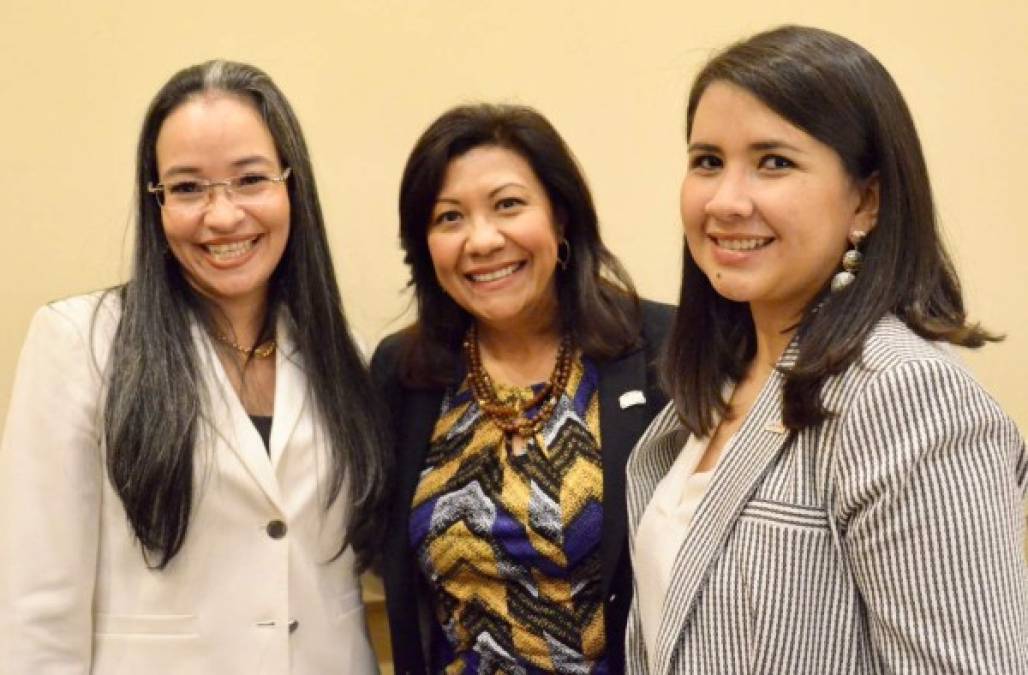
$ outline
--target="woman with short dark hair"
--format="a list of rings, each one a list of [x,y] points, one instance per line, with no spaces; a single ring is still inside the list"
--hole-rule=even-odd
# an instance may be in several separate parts
[[[538,112],[522,106],[476,105],[454,108],[438,118],[417,141],[404,170],[400,193],[400,236],[418,309],[416,323],[381,343],[372,361],[372,374],[384,392],[396,438],[397,480],[387,524],[383,570],[397,672],[619,672],[623,663],[623,632],[632,587],[625,540],[623,475],[625,458],[640,433],[666,399],[657,386],[653,363],[671,316],[670,308],[639,300],[625,271],[600,240],[596,214],[585,179],[559,134]]]
[[[212,61],[180,71],[160,89],[146,113],[138,146],[135,250],[131,279],[115,289],[50,303],[35,315],[19,362],[0,458],[0,663],[17,673],[357,673],[377,670],[365,630],[357,571],[367,565],[374,542],[370,519],[384,488],[382,437],[371,382],[348,330],[335,280],[310,160],[297,119],[282,93],[263,72],[246,64]]]
[[[666,375],[674,401],[655,419],[628,461],[628,503],[637,589],[627,641],[629,672],[694,673],[1028,672],[1028,570],[1023,559],[1025,532],[1022,509],[1028,489],[1028,454],[1015,426],[943,344],[978,347],[995,337],[967,320],[956,274],[939,238],[926,166],[911,115],[895,83],[879,62],[859,45],[825,30],[789,26],[759,34],[719,53],[703,68],[692,87],[687,108],[688,168],[680,191],[685,247],[679,313],[672,333]]]

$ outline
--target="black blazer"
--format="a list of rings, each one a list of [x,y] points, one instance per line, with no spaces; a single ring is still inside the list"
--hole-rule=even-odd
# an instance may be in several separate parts
[[[604,524],[601,542],[602,587],[606,596],[605,617],[607,656],[612,672],[623,671],[625,627],[632,594],[632,583],[626,533],[625,463],[635,443],[668,399],[659,386],[655,363],[675,313],[671,306],[643,300],[642,305],[642,339],[640,347],[610,361],[597,363],[599,374],[601,449],[604,461]],[[404,336],[403,332],[386,337],[375,351],[371,366],[372,376],[387,405],[395,440],[395,477],[383,553],[382,569],[395,671],[399,675],[428,673],[428,636],[422,632],[424,614],[435,623],[425,595],[426,589],[409,543],[409,518],[411,505],[430,440],[442,404],[443,388],[417,389],[402,387],[398,376]],[[620,396],[635,389],[644,393],[646,403],[622,408]]]

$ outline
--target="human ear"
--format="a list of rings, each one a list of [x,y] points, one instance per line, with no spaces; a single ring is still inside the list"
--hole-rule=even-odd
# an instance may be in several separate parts
[[[862,231],[869,234],[877,224],[880,201],[880,183],[879,176],[877,172],[861,182],[859,187],[860,193],[860,199],[854,216],[853,231]]]
[[[552,220],[555,236],[558,241],[566,237],[568,218],[566,210],[562,207],[558,205],[552,207]]]

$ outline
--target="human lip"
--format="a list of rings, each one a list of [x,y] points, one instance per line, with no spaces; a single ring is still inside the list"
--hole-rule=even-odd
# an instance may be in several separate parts
[[[711,235],[710,237],[718,247],[729,251],[738,252],[748,252],[758,250],[764,248],[773,241],[773,237],[744,237],[736,236],[730,237]]]
[[[495,281],[508,277],[518,271],[524,265],[524,261],[511,263],[501,266],[486,270],[478,270],[466,273],[465,276],[473,282],[479,283],[483,283]]]
[[[218,262],[230,262],[238,259],[244,256],[252,250],[260,236],[246,239],[241,239],[225,242],[210,242],[201,245],[210,254],[212,258]]]

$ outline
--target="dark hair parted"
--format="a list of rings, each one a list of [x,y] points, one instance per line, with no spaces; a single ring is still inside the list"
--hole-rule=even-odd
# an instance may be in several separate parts
[[[851,178],[863,181],[876,175],[881,187],[877,223],[862,247],[864,261],[857,279],[842,292],[829,294],[825,286],[808,307],[797,328],[799,350],[795,364],[786,370],[784,384],[784,424],[793,431],[817,425],[831,413],[821,403],[822,384],[858,359],[868,334],[880,318],[892,312],[921,337],[976,348],[996,338],[967,320],[957,275],[939,235],[925,160],[912,117],[895,82],[881,64],[865,49],[840,35],[812,28],[785,25],[734,44],[712,58],[697,76],[689,95],[687,110],[687,139],[702,95],[713,82],[725,82],[744,89],[790,123],[835,150]],[[728,408],[721,391],[726,380],[739,380],[756,351],[756,337],[748,306],[722,298],[693,260],[686,245],[679,307],[667,359],[668,385],[684,425],[693,433],[706,434],[713,430],[715,415],[723,415]]]
[[[203,368],[210,366],[194,346],[191,329],[196,321],[209,326],[214,309],[193,291],[168,248],[158,204],[145,188],[159,180],[155,145],[163,123],[170,113],[195,97],[211,93],[232,95],[256,107],[268,128],[283,166],[292,168],[287,187],[290,204],[290,229],[285,251],[271,279],[265,331],[272,331],[277,319],[286,319],[299,354],[333,460],[325,491],[326,508],[340,496],[346,479],[349,526],[341,534],[340,551],[353,544],[360,568],[367,566],[374,537],[368,516],[378,505],[384,485],[383,430],[369,377],[348,330],[333,269],[322,214],[307,148],[298,122],[286,98],[267,75],[253,66],[225,61],[212,61],[178,71],[158,92],[146,112],[137,149],[136,186],[136,232],[131,280],[117,290],[123,309],[111,352],[103,417],[108,473],[149,564],[162,569],[183,546],[193,502],[195,451],[205,402]]]
[[[556,282],[561,323],[587,355],[600,360],[618,355],[639,343],[639,300],[627,272],[601,241],[595,207],[585,179],[570,149],[550,122],[534,109],[525,106],[481,103],[454,107],[437,118],[418,139],[404,167],[399,196],[400,240],[411,275],[408,286],[413,287],[419,316],[409,330],[412,335],[401,371],[406,383],[416,386],[447,385],[455,379],[460,342],[473,318],[446,294],[436,278],[427,240],[431,217],[450,162],[470,150],[488,145],[512,150],[526,160],[545,189],[553,209],[559,236],[567,239],[571,250],[566,269],[557,268]]]

